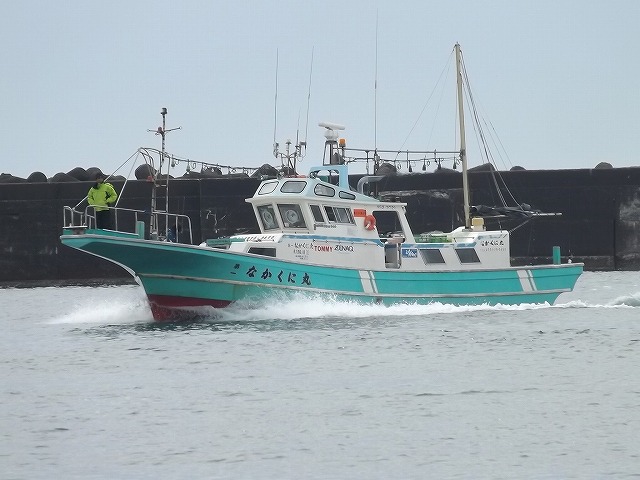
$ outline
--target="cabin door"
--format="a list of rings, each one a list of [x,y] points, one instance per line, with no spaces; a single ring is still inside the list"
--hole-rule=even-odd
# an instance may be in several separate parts
[[[385,255],[385,266],[388,268],[400,268],[401,264],[401,243],[391,243],[387,242],[384,247]]]

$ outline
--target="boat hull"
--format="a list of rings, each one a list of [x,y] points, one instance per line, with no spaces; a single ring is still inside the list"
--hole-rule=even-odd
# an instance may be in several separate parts
[[[331,267],[290,262],[270,257],[204,247],[96,234],[62,235],[63,244],[109,260],[122,266],[135,276],[146,292],[154,318],[158,320],[182,319],[207,314],[213,308],[222,308],[241,300],[262,300],[275,297],[284,299],[302,294],[326,296],[340,300],[389,305],[399,303],[427,304],[436,302],[456,305],[546,303],[552,304],[561,293],[571,291],[583,269],[582,264],[572,264],[503,268],[499,269],[438,271],[370,270]]]

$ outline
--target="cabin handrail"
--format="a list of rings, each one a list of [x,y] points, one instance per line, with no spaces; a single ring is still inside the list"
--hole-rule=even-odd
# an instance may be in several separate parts
[[[357,192],[360,193],[364,194],[364,185],[375,183],[379,181],[385,177],[382,175],[369,175],[363,177],[358,181],[357,186]]]

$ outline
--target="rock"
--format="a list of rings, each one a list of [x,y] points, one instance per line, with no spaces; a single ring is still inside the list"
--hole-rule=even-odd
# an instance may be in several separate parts
[[[90,178],[87,172],[88,171],[81,167],[77,167],[68,172],[68,175],[73,177],[77,179],[79,181],[86,181],[93,180],[93,178]]]
[[[436,168],[433,173],[438,174],[460,174],[463,172],[456,170],[450,168],[442,167],[440,168]]]
[[[207,167],[202,169],[200,173],[203,177],[207,178],[214,177],[221,177],[223,174],[220,168],[216,167]]]
[[[16,177],[10,174],[5,174],[3,173],[0,177],[0,183],[25,183],[28,181],[25,179],[20,177]]]
[[[389,163],[384,163],[373,173],[376,175],[393,175],[397,174],[397,168],[393,165]]]
[[[613,168],[612,164],[611,164],[607,162],[600,162],[593,168],[596,169],[611,169]]]
[[[468,169],[469,172],[476,171],[494,171],[496,170],[492,163],[486,163],[481,165]]]
[[[51,183],[60,183],[64,182],[66,183],[73,182],[77,182],[79,181],[75,178],[63,172],[59,172],[49,179],[50,184]]]
[[[46,183],[49,181],[48,180],[45,174],[41,172],[32,172],[27,179],[28,184],[29,183]]]
[[[253,178],[261,178],[262,176],[273,177],[277,177],[278,173],[277,169],[271,165],[267,164],[264,164],[256,170],[251,176]]]
[[[156,170],[149,165],[147,164],[143,164],[136,168],[135,173],[134,172],[136,179],[141,180],[146,180],[150,177],[151,177],[155,176]]]
[[[100,174],[104,174],[103,173],[100,168],[96,167],[91,167],[86,170],[87,180],[91,181],[95,180],[96,176],[96,175]]]
[[[206,176],[202,173],[197,171],[193,171],[191,170],[187,172],[180,178],[189,179],[195,179],[206,178]]]

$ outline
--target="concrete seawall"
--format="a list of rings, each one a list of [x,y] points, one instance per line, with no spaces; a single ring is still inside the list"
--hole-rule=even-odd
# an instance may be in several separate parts
[[[521,265],[550,262],[554,244],[561,247],[563,260],[585,261],[586,270],[640,270],[640,167],[633,168],[538,171],[515,170],[499,173],[517,201],[546,212],[560,212],[562,216],[536,218],[512,232],[511,251],[514,264]],[[129,275],[121,268],[95,257],[62,246],[59,240],[63,221],[63,206],[74,206],[87,194],[91,181],[53,183],[0,183],[0,281],[1,285],[50,284],[57,282],[87,282],[95,280],[129,280]],[[258,230],[251,207],[244,200],[252,195],[260,181],[254,178],[221,178],[179,179],[172,182],[170,192],[170,211],[191,216],[195,244],[205,239]],[[436,173],[419,173],[387,176],[377,184],[379,193],[408,203],[407,214],[415,233],[438,230],[447,231],[461,224],[463,216],[461,178],[458,172],[444,171]],[[499,205],[492,172],[470,171],[471,204]],[[128,182],[119,207],[148,209],[151,185],[142,179]],[[513,229],[518,223],[508,219],[502,223],[502,228]],[[123,182],[114,181],[117,192],[122,192]],[[355,186],[360,176],[353,176],[350,183]],[[495,226],[495,222],[487,221],[489,227]]]

